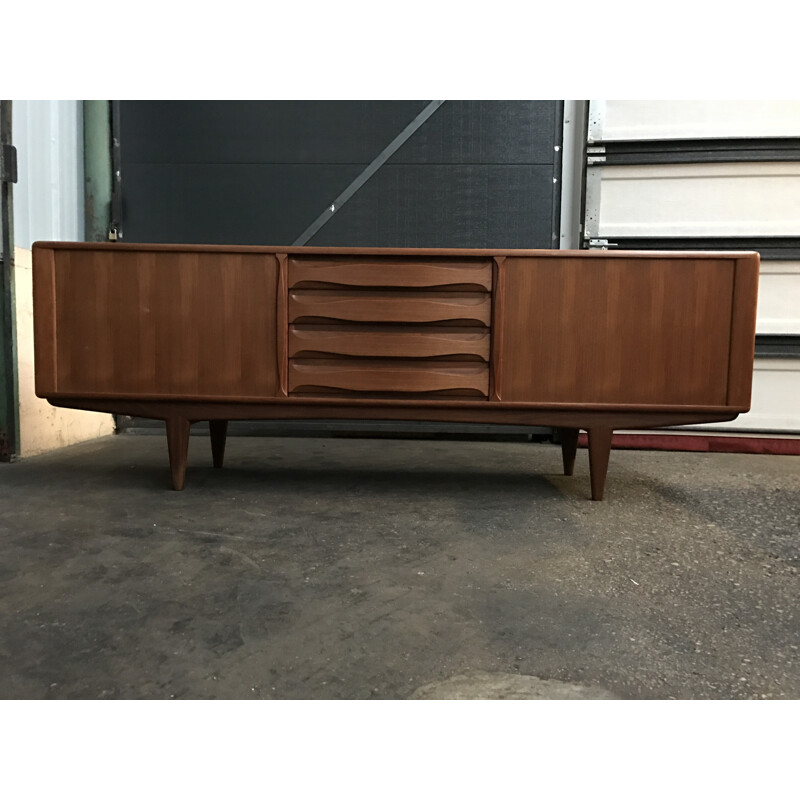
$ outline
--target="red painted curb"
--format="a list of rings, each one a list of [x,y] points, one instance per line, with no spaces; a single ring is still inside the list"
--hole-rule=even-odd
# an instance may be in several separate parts
[[[800,438],[790,439],[767,437],[745,437],[710,435],[652,434],[631,434],[620,433],[612,436],[612,449],[664,450],[670,451],[743,453],[785,455],[800,455]],[[580,433],[578,444],[581,448],[587,446],[587,437],[585,433]]]

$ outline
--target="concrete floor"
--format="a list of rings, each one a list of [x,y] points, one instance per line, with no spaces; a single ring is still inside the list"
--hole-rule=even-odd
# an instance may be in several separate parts
[[[468,697],[800,698],[800,612],[797,605],[800,556],[800,458],[788,456],[612,451],[605,502],[589,502],[588,458],[580,449],[574,478],[560,476],[560,453],[554,445],[505,442],[230,437],[225,470],[211,469],[208,438],[192,436],[186,491],[170,491],[165,439],[160,435],[121,435],[0,467],[0,698],[365,698]]]

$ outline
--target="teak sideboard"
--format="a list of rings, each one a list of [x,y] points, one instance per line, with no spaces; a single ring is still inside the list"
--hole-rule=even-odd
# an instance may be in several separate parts
[[[759,256],[748,252],[647,252],[260,247],[37,242],[33,248],[36,393],[54,405],[165,420],[173,488],[183,489],[191,423],[209,420],[213,465],[222,466],[228,419],[373,419],[541,425],[559,428],[565,474],[573,474],[579,428],[587,431],[592,499],[602,499],[613,430],[731,420],[750,408]]]

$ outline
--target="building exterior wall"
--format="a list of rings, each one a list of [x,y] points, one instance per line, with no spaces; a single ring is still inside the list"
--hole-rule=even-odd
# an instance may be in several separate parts
[[[113,433],[114,427],[111,415],[57,408],[35,396],[32,300],[31,244],[37,240],[84,240],[82,105],[80,101],[13,101],[13,142],[17,149],[18,181],[14,186],[15,293],[19,399],[20,457],[26,457]]]

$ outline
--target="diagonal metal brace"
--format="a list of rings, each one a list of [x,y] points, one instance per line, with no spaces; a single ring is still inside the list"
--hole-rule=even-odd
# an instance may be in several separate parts
[[[293,243],[293,246],[301,246],[306,244],[377,171],[432,115],[445,101],[436,100],[429,103],[387,146],[364,170],[317,218]]]

